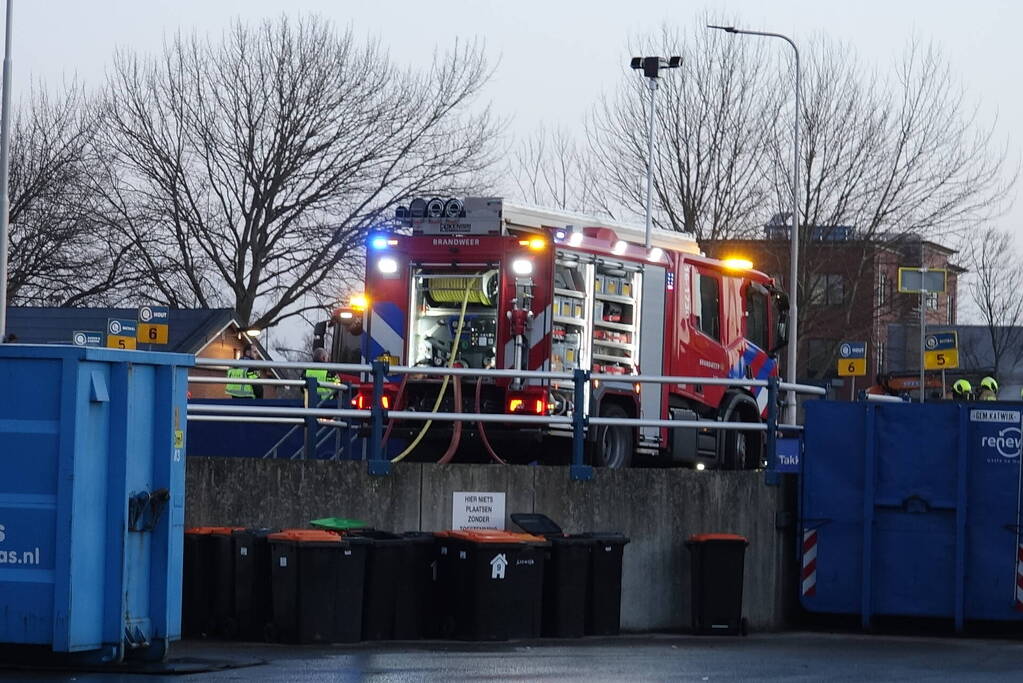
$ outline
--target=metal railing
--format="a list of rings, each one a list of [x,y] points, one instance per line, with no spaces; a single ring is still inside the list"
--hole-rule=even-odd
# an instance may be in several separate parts
[[[349,404],[350,388],[347,384],[318,382],[313,376],[298,380],[251,379],[243,382],[304,387],[305,407],[276,406],[188,405],[188,419],[202,421],[220,420],[245,422],[264,421],[304,426],[306,431],[304,454],[309,458],[316,452],[318,428],[324,426],[348,431],[357,422],[369,422],[367,458],[371,474],[388,474],[391,464],[382,451],[384,420],[395,420],[521,424],[572,427],[572,454],[571,475],[572,479],[590,479],[593,469],[584,464],[584,446],[589,426],[617,426],[729,430],[765,433],[769,472],[773,471],[777,462],[777,440],[779,433],[802,431],[801,425],[779,424],[778,399],[781,391],[793,391],[807,395],[824,396],[827,391],[821,387],[781,382],[777,377],[750,379],[593,373],[579,368],[571,372],[525,371],[443,367],[391,366],[381,361],[365,364],[314,363],[237,360],[197,359],[197,365],[204,367],[244,367],[258,369],[287,369],[302,370],[313,368],[348,374],[367,374],[371,377],[372,397],[370,409],[341,408]],[[528,415],[497,413],[435,412],[384,409],[383,402],[385,378],[396,374],[435,376],[535,379],[572,382],[573,410],[571,415]],[[641,383],[763,388],[768,392],[766,422],[738,422],[605,417],[588,415],[586,387],[595,381],[634,384]],[[309,397],[318,397],[320,388],[332,388],[339,397],[339,408],[320,407],[321,401],[311,408]],[[238,382],[237,378],[190,377],[189,381],[212,383]],[[287,439],[287,435],[269,451],[275,453]]]

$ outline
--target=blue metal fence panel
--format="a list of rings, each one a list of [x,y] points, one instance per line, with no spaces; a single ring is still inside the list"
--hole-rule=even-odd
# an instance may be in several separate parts
[[[0,612],[0,643],[49,645],[55,652],[81,652],[102,660],[119,659],[127,650],[155,659],[166,653],[167,642],[180,636],[181,568],[184,515],[184,474],[187,368],[194,363],[192,356],[63,346],[0,345],[0,468],[0,592],[5,609]]]
[[[1009,404],[879,404],[818,401],[806,404],[805,448],[801,482],[801,602],[811,612],[860,614],[865,627],[875,615],[949,617],[961,628],[966,619],[1021,620],[1016,592],[1017,573],[1021,571],[1019,543],[1021,406]]]

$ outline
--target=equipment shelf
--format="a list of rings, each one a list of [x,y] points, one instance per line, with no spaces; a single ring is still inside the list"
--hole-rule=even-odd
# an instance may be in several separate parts
[[[573,325],[574,326],[581,327],[585,326],[585,320],[581,318],[570,317],[555,315],[553,318],[553,322],[561,324]]]
[[[557,295],[561,295],[581,299],[585,299],[585,293],[580,291],[555,287],[553,292]]]
[[[611,322],[598,319],[593,322],[595,326],[603,327],[609,329],[621,331],[632,332],[634,331],[634,326],[630,324]]]
[[[634,298],[625,296],[606,294],[595,293],[594,295],[595,299],[600,300],[631,305],[634,306],[636,302]]]

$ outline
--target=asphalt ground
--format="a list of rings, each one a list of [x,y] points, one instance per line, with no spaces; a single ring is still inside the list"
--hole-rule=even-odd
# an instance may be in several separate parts
[[[703,637],[672,635],[639,635],[610,638],[481,644],[441,642],[367,643],[348,646],[296,646],[187,641],[175,644],[171,659],[184,667],[231,665],[237,667],[203,673],[177,675],[0,670],[0,679],[36,681],[278,681],[292,682],[335,681],[483,681],[496,680],[547,681],[1023,681],[1023,640],[1006,640],[791,632],[740,637]]]

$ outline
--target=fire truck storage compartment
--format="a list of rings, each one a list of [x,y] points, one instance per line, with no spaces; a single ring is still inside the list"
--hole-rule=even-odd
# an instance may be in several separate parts
[[[496,268],[473,270],[425,268],[415,268],[412,279],[412,337],[410,350],[413,365],[443,366],[449,363],[461,313],[463,301],[467,302],[457,356],[465,366],[476,368],[494,367],[496,352],[497,307],[499,284],[499,272]]]
[[[592,367],[594,372],[613,374],[636,374],[638,365],[638,335],[640,328],[640,288],[642,276],[637,272],[638,267],[600,258],[595,263],[593,293]]]
[[[1023,545],[1020,502],[1020,433],[1023,411],[1019,403],[885,403],[812,401],[805,403],[805,448],[801,463],[801,557],[800,594],[803,607],[814,613],[859,614],[866,628],[875,616],[951,618],[960,630],[967,621],[1023,621]]]

